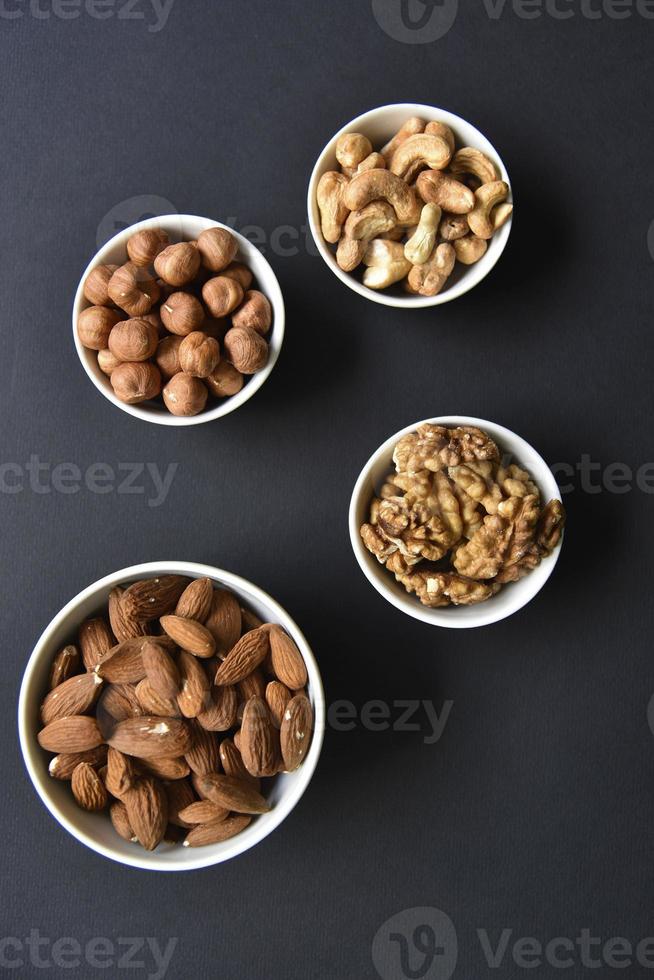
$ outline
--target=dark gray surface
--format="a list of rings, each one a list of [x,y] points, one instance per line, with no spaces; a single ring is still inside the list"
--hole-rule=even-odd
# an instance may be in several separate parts
[[[636,487],[624,494],[577,489],[566,495],[570,528],[558,570],[536,601],[511,619],[480,631],[439,631],[404,617],[374,593],[354,562],[345,524],[351,487],[365,459],[391,432],[428,415],[461,413],[490,418],[518,431],[552,462],[642,465],[652,459],[651,382],[652,259],[646,241],[654,210],[650,90],[654,21],[610,16],[524,19],[507,6],[498,20],[467,3],[447,36],[430,44],[401,44],[380,30],[369,3],[176,1],[165,29],[151,34],[141,20],[0,18],[2,170],[2,461],[24,465],[33,453],[49,464],[179,463],[172,490],[162,507],[148,507],[146,496],[22,492],[0,497],[5,612],[2,751],[2,937],[26,938],[32,928],[49,938],[179,937],[168,978],[371,978],[373,937],[390,915],[428,905],[450,915],[460,940],[456,978],[524,977],[509,951],[499,971],[487,968],[476,930],[532,937],[624,936],[634,943],[651,934],[654,741],[646,717],[654,682],[650,564],[652,496]],[[414,699],[455,702],[442,740],[425,746],[422,733],[328,732],[319,771],[301,804],[275,835],[239,860],[203,872],[166,876],[130,871],[96,856],[59,828],[41,805],[24,772],[15,731],[17,690],[30,649],[49,620],[79,589],[118,567],[169,556],[212,563],[245,575],[278,597],[303,627],[319,658],[329,700]],[[213,425],[175,431],[139,423],[111,407],[87,380],[76,358],[69,325],[72,298],[104,214],[138,195],[165,197],[177,209],[264,228],[267,241],[278,226],[304,227],[306,186],[315,158],[333,132],[364,109],[404,99],[439,104],[475,122],[500,149],[511,174],[517,207],[512,239],[498,268],[476,291],[433,312],[402,313],[368,303],[344,288],[304,246],[293,257],[269,254],[288,302],[287,340],[272,379],[244,409]],[[35,967],[25,950],[20,976],[122,976],[123,969]],[[587,975],[578,955],[567,975]],[[561,975],[545,964],[534,976]],[[626,975],[650,975],[633,964]]]

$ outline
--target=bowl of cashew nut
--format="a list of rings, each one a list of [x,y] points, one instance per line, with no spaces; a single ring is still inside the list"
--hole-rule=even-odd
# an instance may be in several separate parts
[[[320,254],[335,275],[352,290],[375,302],[398,308],[418,308],[439,305],[461,296],[484,279],[499,259],[507,243],[512,225],[513,201],[507,169],[493,146],[473,125],[450,112],[426,105],[406,103],[378,107],[351,121],[331,139],[318,158],[310,181],[308,203],[310,228]]]

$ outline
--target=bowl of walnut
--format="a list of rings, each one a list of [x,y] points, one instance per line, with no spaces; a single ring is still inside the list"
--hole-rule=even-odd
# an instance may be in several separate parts
[[[76,348],[84,369],[97,389],[118,408],[137,418],[164,425],[192,425],[215,420],[239,408],[257,392],[272,373],[284,338],[285,314],[280,286],[267,260],[246,238],[224,225],[196,215],[170,215],[149,219],[123,230],[101,248],[83,274],[73,305],[73,329]]]
[[[496,423],[469,417],[440,417],[411,425],[391,437],[373,454],[358,479],[350,502],[349,525],[351,541],[359,566],[376,590],[398,609],[426,623],[452,628],[469,628],[490,624],[512,615],[533,599],[553,572],[560,553],[565,517],[559,489],[546,462],[524,439]]]
[[[319,670],[307,640],[287,612],[257,586],[227,571],[187,562],[154,562],[117,571],[85,589],[56,615],[37,643],[25,671],[19,701],[19,733],[24,760],[35,789],[54,818],[87,847],[118,862],[147,870],[180,871],[217,864],[250,849],[279,827],[306,791],[319,759],[324,729],[324,698]]]
[[[428,105],[407,103],[382,106],[357,117],[335,134],[319,156],[310,181],[308,203],[310,227],[319,252],[333,273],[347,286],[371,301],[399,308],[425,308],[445,303],[462,295],[483,280],[499,260],[511,232],[513,205],[507,169],[494,147],[475,126],[451,112]]]

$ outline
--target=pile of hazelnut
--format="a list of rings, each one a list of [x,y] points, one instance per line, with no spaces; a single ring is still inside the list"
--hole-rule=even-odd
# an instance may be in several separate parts
[[[265,368],[270,352],[266,338],[272,326],[272,307],[265,294],[253,288],[253,274],[247,266],[236,261],[238,240],[225,228],[214,227],[202,232],[196,240],[172,244],[164,231],[154,228],[136,232],[127,243],[128,261],[121,266],[100,264],[90,272],[84,285],[84,298],[91,304],[78,315],[77,332],[83,346],[97,352],[99,368],[109,376],[114,393],[123,403],[134,404],[162,397],[169,412],[177,416],[195,416],[203,411],[210,395],[220,399],[234,395],[242,389],[247,377]]]

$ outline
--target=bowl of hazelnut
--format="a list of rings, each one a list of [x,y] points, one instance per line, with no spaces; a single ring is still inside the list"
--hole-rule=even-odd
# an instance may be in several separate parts
[[[73,312],[74,341],[81,363],[96,388],[118,408],[137,418],[163,425],[191,425],[211,421],[236,410],[255,394],[271,374],[282,347],[285,324],[284,302],[276,276],[266,259],[247,239],[229,227],[206,218],[188,215],[169,215],[148,219],[119,232],[101,248],[84,272],[75,297]]]

